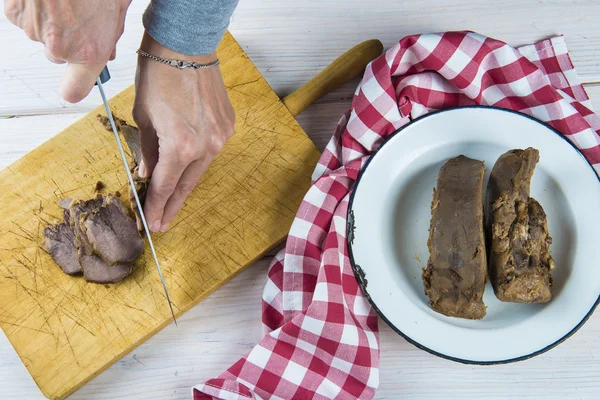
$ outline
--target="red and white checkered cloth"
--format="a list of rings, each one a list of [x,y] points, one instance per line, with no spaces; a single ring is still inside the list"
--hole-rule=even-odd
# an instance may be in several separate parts
[[[285,249],[276,256],[270,268],[263,296],[263,322],[266,335],[250,352],[217,378],[193,388],[194,399],[372,399],[379,382],[379,351],[377,317],[360,290],[349,263],[346,245],[346,221],[349,195],[360,170],[368,158],[390,134],[413,119],[430,111],[464,105],[491,105],[520,111],[552,125],[578,147],[600,173],[600,118],[592,112],[588,97],[578,79],[562,36],[517,49],[499,41],[469,32],[407,36],[368,66],[353,99],[351,110],[342,117],[314,172],[313,184],[305,196],[291,228]]]

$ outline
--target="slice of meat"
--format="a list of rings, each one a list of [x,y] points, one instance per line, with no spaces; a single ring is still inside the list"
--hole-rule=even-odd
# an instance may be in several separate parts
[[[472,319],[482,319],[487,311],[482,299],[486,280],[486,258],[483,225],[483,187],[484,165],[482,161],[471,159],[462,155],[448,160],[440,169],[431,207],[432,213],[428,244],[430,255],[427,266],[422,275],[425,291],[429,298],[429,304],[436,311],[448,316]]]
[[[124,120],[118,118],[113,115],[113,118],[118,132],[123,136],[132,155],[133,161],[135,165],[130,166],[130,170],[136,165],[139,165],[142,159],[141,143],[139,130],[135,127],[127,124]],[[97,118],[106,130],[113,132],[108,117],[98,114]]]
[[[122,122],[120,132],[124,138],[132,154],[133,160],[137,166],[139,165],[142,159],[141,140],[140,134],[137,128]]]
[[[133,158],[129,166],[138,196],[142,207],[144,204],[147,192],[150,182],[150,178],[143,178],[139,176],[139,166],[142,160],[141,141],[139,130],[135,127],[128,125],[125,121],[113,116],[116,127],[125,140]],[[141,220],[141,216],[136,204],[132,188],[128,188],[128,198],[135,216],[138,231],[143,232],[143,225]],[[106,129],[112,132],[109,119],[99,114],[97,117],[104,127]]]
[[[119,198],[111,195],[107,195],[102,207],[91,210],[91,212],[82,214],[81,225],[82,231],[93,248],[94,252],[102,258],[108,265],[123,264],[128,264],[134,261],[144,251],[144,242],[138,231],[135,221],[129,215]]]
[[[527,303],[548,302],[551,298],[552,277],[551,272],[554,262],[549,252],[549,247],[552,241],[548,232],[547,217],[539,203],[529,196],[531,179],[536,165],[539,160],[539,152],[535,149],[530,148],[523,150],[511,150],[501,156],[494,165],[488,185],[488,200],[490,207],[488,234],[490,243],[489,276],[496,295],[501,301]]]
[[[150,182],[150,178],[143,178],[139,177],[138,168],[140,167],[136,166],[132,173],[132,177],[134,181],[137,194],[139,199],[142,206],[144,205],[148,189]],[[143,225],[140,213],[135,200],[133,192],[131,188],[129,188],[128,193],[128,198],[130,202],[132,211],[133,211],[136,221],[137,228],[139,232],[143,232]]]
[[[132,265],[124,264],[118,264],[110,266],[106,263],[98,256],[94,254],[90,255],[85,254],[80,248],[79,253],[79,261],[83,270],[83,276],[87,281],[95,283],[115,283],[121,281],[131,273],[132,269]]]
[[[82,272],[78,259],[77,251],[74,244],[75,234],[69,222],[70,216],[69,209],[64,209],[64,221],[55,225],[48,226],[44,231],[45,241],[47,250],[55,261],[64,272],[69,275],[80,275]]]
[[[70,215],[70,224],[74,232],[75,236],[74,244],[76,249],[82,248],[87,255],[92,255],[94,251],[93,247],[81,229],[81,219],[87,214],[101,207],[104,201],[104,196],[98,194],[95,198],[88,200],[73,201],[69,207]]]
[[[133,261],[143,252],[144,242],[137,229],[136,223],[130,216],[128,211],[118,198],[110,194],[106,196],[99,194],[94,199],[80,201],[62,200],[58,203],[64,208],[64,222],[49,226],[44,232],[47,247],[49,252],[65,273],[72,275],[83,273],[85,279],[91,282],[100,283],[112,283],[120,281],[130,274],[133,268]]]

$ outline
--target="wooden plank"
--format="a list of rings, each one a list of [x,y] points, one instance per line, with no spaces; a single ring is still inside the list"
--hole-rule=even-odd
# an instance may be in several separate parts
[[[30,116],[7,118],[0,118],[0,153],[0,169],[4,168],[16,161],[27,153],[48,140],[55,135],[77,120],[85,116],[85,113],[75,113],[71,114],[54,114],[35,116]]]
[[[347,0],[342,7],[338,1],[306,0],[248,0],[240,2],[230,29],[278,95],[283,96],[299,87],[344,51],[360,41],[371,38],[380,38],[386,47],[392,46],[403,36],[414,33],[470,29],[518,45],[530,43],[552,35],[564,34],[579,74],[584,82],[600,82],[600,31],[597,27],[596,16],[600,15],[600,2],[593,0],[503,0],[492,2],[484,0],[457,0],[453,1],[425,0],[418,2],[384,0],[377,3],[376,7],[366,5],[363,0]],[[3,56],[0,72],[0,115],[14,115],[88,111],[97,106],[100,100],[96,93],[77,105],[67,104],[58,98],[57,87],[64,66],[50,65],[43,56],[40,45],[29,41],[2,16],[0,20],[0,52]],[[140,19],[148,0],[134,0],[127,17],[125,33],[119,42],[117,60],[110,63],[113,78],[106,87],[113,95],[133,82],[135,67],[135,51],[139,44],[142,30]]]
[[[71,396],[70,400],[106,400],[130,398],[189,400],[191,386],[216,376],[249,351],[261,336],[259,320],[261,309],[260,299],[266,277],[267,263],[261,262],[247,269],[189,311],[180,319],[178,327],[170,326],[164,329]],[[520,399],[573,398],[573,393],[577,393],[577,399],[596,400],[600,385],[596,378],[600,373],[600,345],[597,340],[600,334],[600,315],[593,315],[580,331],[551,352],[517,364],[484,367],[466,366],[440,359],[414,347],[391,330],[383,321],[379,321],[381,346],[380,383],[375,399],[453,399],[478,400],[484,398],[505,399],[513,398],[517,392]],[[6,349],[0,337],[0,398],[36,400],[43,398],[12,349]]]
[[[591,100],[594,111],[598,114],[600,113],[600,84],[597,84],[593,85],[584,85],[586,91]]]
[[[117,399],[121,398],[190,399],[190,387],[198,383],[200,379],[209,379],[227,368],[243,354],[249,351],[262,335],[260,325],[261,293],[265,280],[269,260],[263,260],[248,268],[183,315],[178,321],[178,327],[171,324],[68,398],[72,400],[82,399]],[[0,399],[35,400],[44,398],[8,341],[0,330]]]
[[[48,139],[56,132],[61,130],[85,114],[61,114],[17,117],[4,119],[0,119],[0,145],[0,149],[8,149],[0,153],[0,169],[5,167]],[[325,96],[320,100],[307,108],[303,113],[296,117],[299,124],[311,139],[317,148],[322,151],[328,143],[341,116],[350,108],[352,96],[360,79],[356,79]],[[591,99],[594,110],[600,111],[600,85],[584,85]]]
[[[47,222],[59,220],[61,212],[56,200],[67,197],[78,199],[91,197],[96,180],[102,180],[110,191],[126,191],[126,182],[113,137],[96,120],[96,114],[103,109],[99,107],[62,132],[0,172],[0,203],[4,209],[0,226],[0,325],[43,393],[52,398],[64,398],[171,322],[169,310],[148,248],[137,264],[133,275],[121,283],[113,285],[95,285],[63,274],[43,249],[42,231]],[[230,35],[226,35],[219,49],[226,86],[237,114],[236,133],[213,163],[167,233],[153,235],[176,314],[180,315],[254,261],[285,237],[301,199],[310,183],[310,176],[319,155],[313,144]],[[130,121],[133,102],[133,87],[112,98],[110,104],[115,115]]]

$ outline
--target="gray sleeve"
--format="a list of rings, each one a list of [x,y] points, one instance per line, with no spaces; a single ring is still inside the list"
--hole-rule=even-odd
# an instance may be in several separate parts
[[[176,52],[188,55],[199,55],[208,54],[215,50],[223,36],[229,24],[230,18],[239,0],[152,0],[143,16],[143,25],[150,36],[163,45]]]

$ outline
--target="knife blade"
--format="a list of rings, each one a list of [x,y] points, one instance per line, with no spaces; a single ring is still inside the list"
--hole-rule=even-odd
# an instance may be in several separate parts
[[[130,187],[131,187],[140,216],[157,269],[169,306],[175,325],[177,325],[177,321],[174,313],[166,285],[158,259],[153,243],[140,200],[139,199],[135,186],[118,132],[103,89],[103,82],[106,82],[110,77],[106,66],[98,78],[96,84],[98,87],[115,138],[128,179]]]

